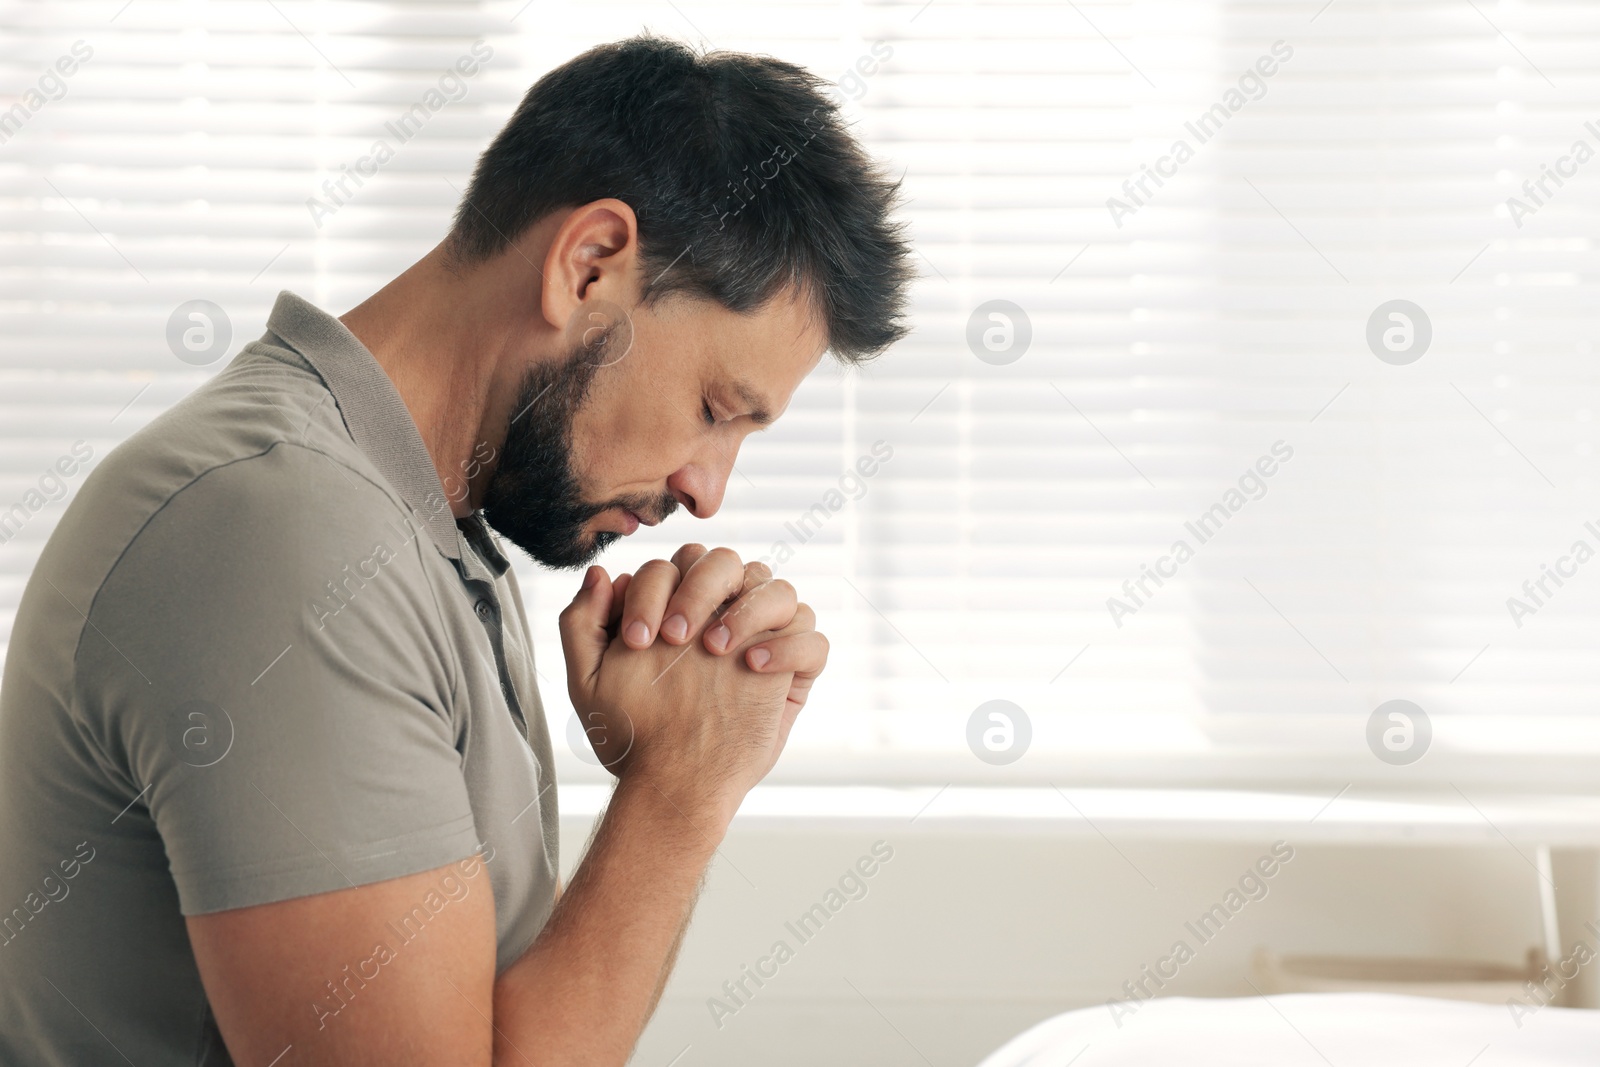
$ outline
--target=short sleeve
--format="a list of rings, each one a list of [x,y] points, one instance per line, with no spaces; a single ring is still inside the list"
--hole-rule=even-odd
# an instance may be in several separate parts
[[[192,915],[341,889],[436,868],[471,855],[479,842],[463,773],[462,732],[453,714],[457,661],[438,605],[437,575],[448,563],[387,490],[321,452],[281,442],[264,453],[211,470],[175,494],[152,517],[116,564],[94,600],[77,656],[75,707],[108,759],[126,770],[165,848],[183,914]]]

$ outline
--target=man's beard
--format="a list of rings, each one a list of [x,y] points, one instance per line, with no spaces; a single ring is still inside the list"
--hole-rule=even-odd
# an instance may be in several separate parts
[[[586,565],[623,535],[609,530],[586,536],[583,528],[592,518],[612,508],[625,507],[648,520],[659,521],[674,512],[678,503],[673,495],[628,497],[597,504],[586,503],[572,461],[572,429],[596,371],[608,365],[605,345],[579,345],[563,364],[543,363],[530,366],[522,382],[498,461],[483,498],[482,513],[487,524],[543,565],[554,568],[578,568]]]

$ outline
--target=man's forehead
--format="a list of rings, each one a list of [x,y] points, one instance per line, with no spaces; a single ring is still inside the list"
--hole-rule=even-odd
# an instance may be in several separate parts
[[[717,306],[729,323],[732,331],[752,337],[759,336],[770,345],[780,346],[812,365],[826,348],[826,336],[822,326],[824,319],[818,312],[815,303],[796,289],[792,287],[782,291],[751,312],[739,313]]]

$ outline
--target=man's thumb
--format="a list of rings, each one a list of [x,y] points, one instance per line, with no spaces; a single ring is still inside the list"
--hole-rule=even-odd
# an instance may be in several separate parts
[[[569,688],[582,693],[590,692],[603,655],[610,641],[607,629],[613,594],[613,587],[604,569],[593,565],[586,574],[583,583],[573,600],[559,615],[559,628],[566,664]]]

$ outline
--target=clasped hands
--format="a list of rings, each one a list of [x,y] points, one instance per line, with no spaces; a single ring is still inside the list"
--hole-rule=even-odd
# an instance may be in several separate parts
[[[591,567],[572,603],[560,614],[561,637],[567,665],[569,695],[600,761],[620,777],[647,773],[678,789],[705,793],[712,802],[733,804],[771,769],[828,656],[828,639],[815,629],[815,612],[798,600],[793,586],[759,562],[745,563],[730,549],[686,544],[668,560],[651,560],[634,573],[610,578],[602,567]]]

